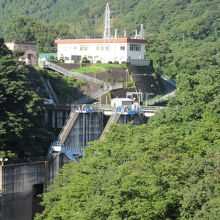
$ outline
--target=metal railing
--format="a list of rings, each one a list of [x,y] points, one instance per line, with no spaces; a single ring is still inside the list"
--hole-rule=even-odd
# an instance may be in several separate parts
[[[71,104],[84,104],[105,94],[112,90],[123,88],[123,83],[107,83],[103,81],[86,75],[74,72],[69,71],[64,68],[63,68],[56,64],[50,62],[46,60],[43,65],[45,66],[43,67],[47,67],[56,71],[67,76],[71,76],[85,80],[102,86],[104,88],[95,92],[88,96],[87,95],[78,100],[75,101]]]
[[[109,83],[108,86],[109,90],[114,90],[123,88],[123,83]]]
[[[155,98],[147,100],[146,103],[148,105],[152,105],[163,102],[168,100],[169,97],[175,96],[176,89],[175,91],[174,89],[174,91],[158,98]]]
[[[80,99],[77,100],[72,103],[73,104],[84,104],[89,102],[100,97],[113,90],[123,88],[123,84],[121,83],[117,83],[109,85],[108,83],[108,87],[103,89],[98,90],[93,93],[92,92],[89,96],[85,96]]]
[[[74,77],[85,80],[86,81],[94,83],[100,85],[104,85],[105,83],[104,81],[88,76],[80,73],[74,72],[72,72],[63,68],[56,64],[52,63],[48,61],[45,61],[44,66],[45,67],[47,67],[56,71],[62,74],[70,77]]]
[[[107,89],[105,90],[101,89],[97,91],[88,96],[85,96],[80,99],[77,100],[72,103],[73,104],[86,104],[86,103],[95,99],[109,92],[111,90]]]

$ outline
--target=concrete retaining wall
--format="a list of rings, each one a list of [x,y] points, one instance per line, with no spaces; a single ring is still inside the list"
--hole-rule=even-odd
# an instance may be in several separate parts
[[[0,176],[2,173],[1,184],[2,184],[0,220],[31,220],[36,213],[42,211],[42,207],[39,206],[40,199],[38,195],[44,192],[49,184],[51,184],[52,180],[56,175],[60,167],[65,163],[65,159],[63,155],[54,154],[50,161],[42,161],[36,162],[11,164],[2,166],[0,166]]]
[[[29,164],[7,165],[2,167],[3,171],[3,184],[2,207],[2,220],[28,220],[32,219],[32,205],[34,196],[33,193],[33,188],[35,184],[44,184],[45,178],[45,172],[46,162],[35,162],[37,163]]]

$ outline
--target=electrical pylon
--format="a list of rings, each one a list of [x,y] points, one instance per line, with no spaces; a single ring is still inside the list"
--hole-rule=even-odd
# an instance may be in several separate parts
[[[103,38],[106,39],[110,39],[111,37],[111,21],[110,12],[111,14],[109,4],[108,2],[106,5],[105,15],[105,19],[104,23],[105,27],[104,25],[104,31]]]

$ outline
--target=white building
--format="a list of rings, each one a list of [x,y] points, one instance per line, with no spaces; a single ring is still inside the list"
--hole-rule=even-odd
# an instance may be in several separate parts
[[[120,63],[123,62],[127,62],[134,63],[145,64],[144,62],[145,54],[145,45],[147,42],[144,31],[143,25],[141,25],[140,31],[138,34],[137,30],[134,38],[130,38],[124,34],[125,36],[121,38],[118,38],[117,31],[116,29],[114,37],[111,36],[111,21],[109,4],[107,3],[106,7],[105,16],[103,38],[97,39],[64,39],[54,40],[57,45],[57,55],[58,59],[62,59],[65,63],[69,63],[80,62],[83,58],[87,58],[91,62],[95,63],[100,60],[103,63],[107,63],[110,61],[114,62],[117,61]]]
[[[115,62],[113,61],[118,61],[119,63],[123,62],[129,62],[132,60],[144,60],[145,56],[145,45],[147,41],[143,39],[131,39],[127,37],[122,38],[102,39],[80,39],[58,40],[54,40],[57,45],[57,53],[58,59],[63,59],[65,63],[69,63],[80,62],[85,56],[91,62],[95,63],[100,60],[102,63],[107,63],[110,61]]]
[[[115,98],[111,100],[111,106],[113,107],[128,106],[132,106],[134,104],[134,100],[127,98]]]

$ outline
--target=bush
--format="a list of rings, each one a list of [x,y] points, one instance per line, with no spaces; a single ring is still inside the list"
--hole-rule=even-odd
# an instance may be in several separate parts
[[[86,84],[85,80],[81,79],[77,79],[76,84],[77,87],[81,87],[85,85]]]
[[[114,64],[119,64],[119,61],[114,61]]]
[[[134,89],[136,88],[135,84],[136,83],[132,81],[128,81],[127,84],[127,88]]]
[[[97,60],[96,62],[97,64],[102,63],[101,60]]]
[[[82,63],[90,63],[90,59],[89,61],[86,57],[84,57],[81,62]]]
[[[121,64],[127,65],[128,63],[129,62],[123,61],[122,60]]]
[[[112,72],[110,68],[106,69],[107,74],[108,73],[111,73]]]
[[[112,64],[112,61],[108,61],[108,64]]]

